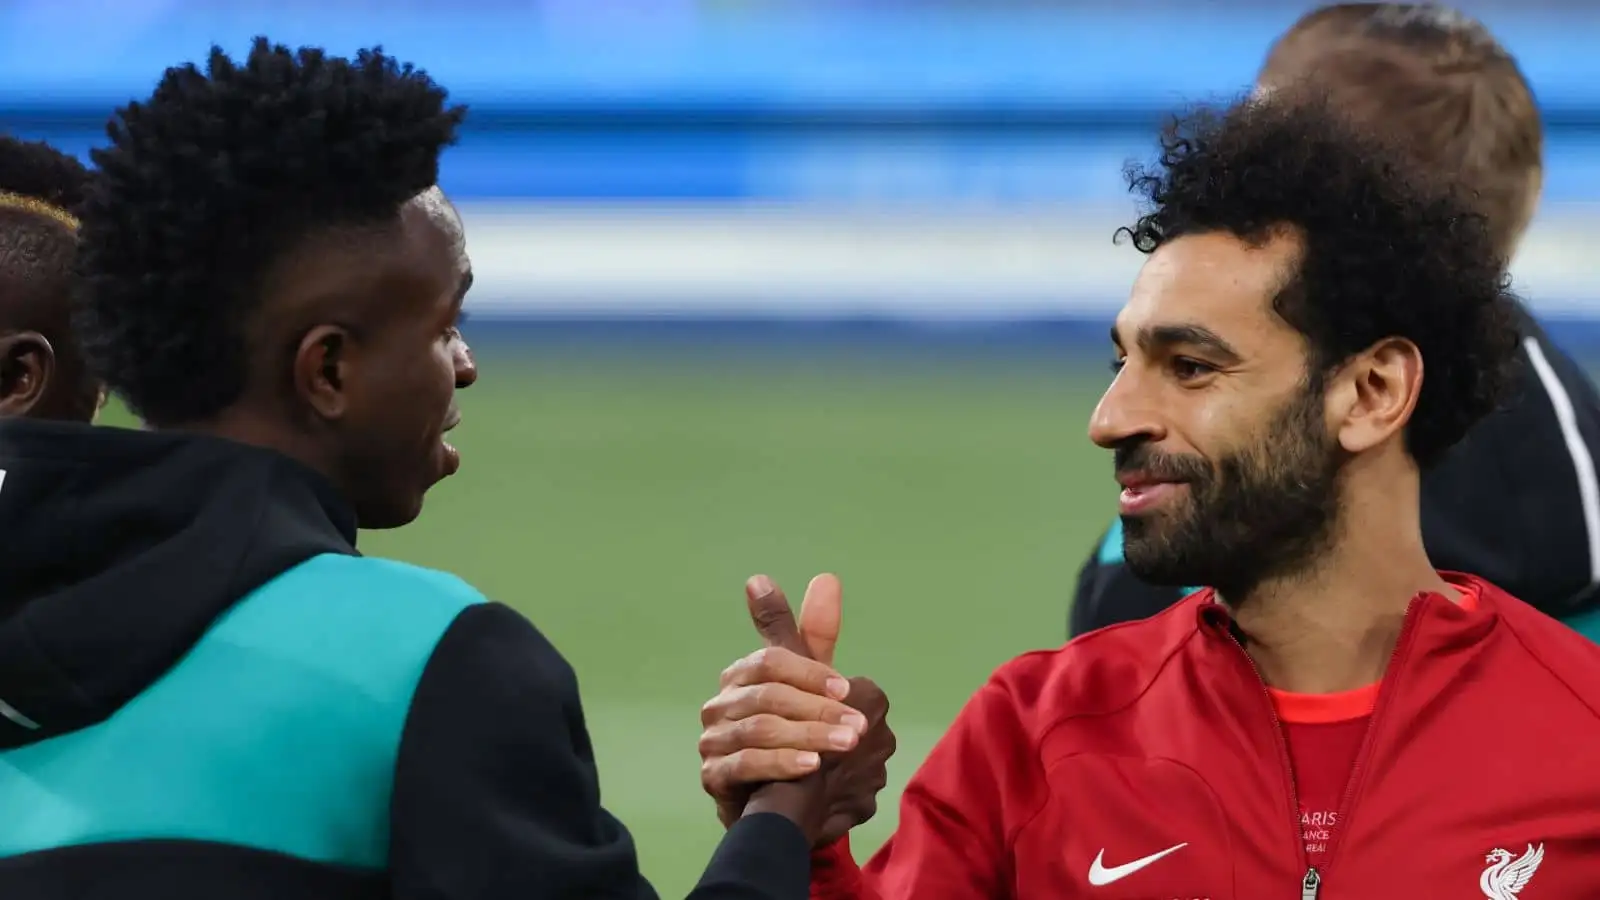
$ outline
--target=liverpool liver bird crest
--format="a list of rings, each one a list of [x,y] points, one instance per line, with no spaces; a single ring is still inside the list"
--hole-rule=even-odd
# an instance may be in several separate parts
[[[1480,888],[1487,900],[1515,900],[1534,875],[1544,857],[1544,848],[1542,843],[1536,847],[1530,843],[1521,857],[1514,857],[1513,853],[1504,849],[1496,848],[1486,855],[1487,867],[1480,877]]]

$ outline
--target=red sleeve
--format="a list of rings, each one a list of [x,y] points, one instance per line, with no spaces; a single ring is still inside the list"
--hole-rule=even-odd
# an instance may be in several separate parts
[[[1036,745],[1002,670],[973,696],[907,786],[901,799],[898,829],[864,867],[857,867],[845,839],[814,855],[811,896],[815,900],[987,900],[1011,896],[1010,844],[1017,831],[1042,808],[1047,794]]]

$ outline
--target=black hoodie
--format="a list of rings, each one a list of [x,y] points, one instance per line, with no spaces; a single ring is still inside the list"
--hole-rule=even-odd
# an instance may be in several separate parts
[[[4,421],[0,431],[0,898],[328,898],[652,898],[628,831],[604,810],[574,674],[563,658],[526,619],[450,575],[358,555],[355,517],[322,477],[282,455],[212,438],[51,423]],[[794,823],[769,813],[748,817],[729,830],[693,898],[804,898],[809,886],[809,847]]]

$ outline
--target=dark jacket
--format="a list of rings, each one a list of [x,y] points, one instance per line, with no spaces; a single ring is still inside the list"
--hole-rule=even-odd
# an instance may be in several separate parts
[[[653,898],[627,829],[600,806],[597,775],[573,671],[532,623],[451,575],[357,554],[355,516],[319,475],[278,454],[215,439],[83,426],[0,421],[0,837],[0,896],[10,900],[111,897],[127,900],[419,898]],[[805,898],[809,873],[807,840],[787,818],[762,814],[729,831],[694,898]]]
[[[1575,360],[1553,345],[1532,316],[1525,316],[1521,364],[1509,403],[1477,425],[1440,464],[1424,473],[1421,499],[1423,540],[1435,568],[1475,573],[1535,607],[1558,618],[1571,619],[1596,608],[1600,578],[1600,498],[1595,461],[1600,452],[1600,394]],[[1148,617],[1173,604],[1184,592],[1142,583],[1123,566],[1121,524],[1114,521],[1081,569],[1068,627],[1072,637],[1115,623]]]

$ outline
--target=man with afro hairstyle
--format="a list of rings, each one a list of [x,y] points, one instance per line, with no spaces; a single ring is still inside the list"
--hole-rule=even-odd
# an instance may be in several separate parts
[[[213,48],[206,65],[169,68],[150,97],[117,111],[81,209],[79,330],[89,363],[149,426],[142,431],[9,419],[0,431],[0,896],[14,900],[100,895],[161,900],[258,897],[483,900],[542,898],[652,898],[629,833],[604,807],[574,672],[531,622],[451,575],[358,554],[357,529],[401,527],[420,514],[424,493],[460,465],[444,435],[460,420],[454,396],[478,377],[457,321],[473,275],[460,219],[437,185],[440,156],[465,115],[426,74],[373,49],[345,59],[257,40],[242,61]],[[831,812],[821,779],[755,791],[692,895],[697,898],[805,898],[811,837]]]
[[[79,223],[73,211],[81,204],[89,175],[82,163],[44,143],[0,135],[0,417],[28,416],[91,422],[100,407],[101,386],[89,375],[70,329],[70,299]]]
[[[1012,898],[1486,898],[1600,896],[1600,646],[1475,575],[1436,570],[1423,547],[1420,476],[1499,403],[1516,363],[1516,306],[1482,217],[1452,184],[1346,120],[1333,102],[1295,90],[1188,117],[1162,139],[1158,163],[1131,173],[1147,211],[1125,232],[1146,257],[1111,333],[1116,375],[1089,420],[1089,435],[1113,461],[1130,569],[1155,585],[1211,585],[1150,618],[1110,627],[1006,663],[973,696],[903,791],[896,833],[860,868],[842,840],[819,855],[812,895],[820,900],[1008,900]],[[723,683],[760,686],[763,702],[734,708],[715,697],[701,743],[707,787],[717,796],[793,772],[738,763],[755,746],[817,751],[790,691],[821,675],[802,655],[770,653],[763,666],[793,678],[751,679],[748,664],[734,664]],[[767,724],[757,745],[740,718],[765,713],[790,719],[791,733]]]
[[[1263,92],[1313,77],[1352,118],[1402,144],[1414,159],[1457,180],[1486,219],[1495,258],[1511,260],[1537,207],[1543,180],[1543,128],[1533,94],[1514,60],[1481,23],[1452,8],[1432,4],[1344,3],[1321,7],[1306,14],[1273,45],[1257,80]],[[1600,641],[1600,487],[1595,460],[1600,453],[1600,395],[1579,363],[1553,343],[1527,310],[1520,307],[1514,327],[1520,338],[1521,367],[1505,403],[1423,473],[1422,528],[1429,557],[1441,568],[1471,570]],[[1124,564],[1124,527],[1115,520],[1081,567],[1069,616],[1071,635],[1154,614],[1176,602],[1190,586],[1151,585]]]

